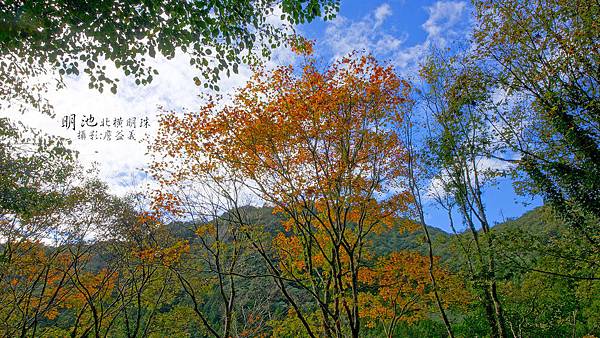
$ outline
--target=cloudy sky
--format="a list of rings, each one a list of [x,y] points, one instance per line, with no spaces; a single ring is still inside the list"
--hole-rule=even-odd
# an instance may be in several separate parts
[[[144,87],[137,86],[128,78],[115,72],[120,78],[120,86],[117,95],[89,90],[87,79],[82,77],[67,78],[67,88],[47,94],[55,109],[57,118],[53,119],[32,111],[19,116],[9,112],[0,113],[15,116],[29,125],[43,130],[49,133],[71,138],[75,149],[79,151],[81,160],[87,167],[96,161],[102,177],[116,194],[123,194],[132,186],[145,184],[143,172],[147,159],[145,153],[146,147],[142,140],[147,133],[151,137],[156,127],[157,117],[161,107],[167,110],[192,110],[200,105],[199,90],[192,81],[197,71],[189,65],[187,56],[180,56],[170,60],[158,58],[151,61],[160,73],[151,84]],[[369,51],[381,59],[395,65],[398,72],[409,78],[414,75],[420,61],[431,46],[446,47],[451,46],[453,42],[468,39],[471,25],[471,9],[468,1],[417,1],[405,0],[371,1],[342,0],[340,13],[337,18],[330,22],[316,21],[295,28],[299,33],[316,41],[316,55],[326,62],[356,49]],[[488,207],[493,220],[499,221],[506,217],[516,217],[528,208],[517,202],[509,181],[505,181],[488,193]],[[238,75],[222,80],[220,86],[225,94],[244,84],[250,75],[249,69],[242,67]],[[444,214],[431,206],[428,213],[428,220],[431,224],[446,229]],[[292,54],[288,50],[279,49],[273,54],[272,65],[291,63]],[[91,127],[81,127],[81,120],[91,115],[99,125],[100,118],[108,118],[111,128]],[[76,121],[75,130],[63,127],[63,119],[74,116]],[[123,119],[122,140],[117,140],[115,119]],[[139,123],[148,118],[148,128]],[[127,125],[127,121],[132,122],[135,117],[135,127]],[[110,129],[112,134],[107,137],[106,131]],[[96,135],[90,135],[96,129]]]

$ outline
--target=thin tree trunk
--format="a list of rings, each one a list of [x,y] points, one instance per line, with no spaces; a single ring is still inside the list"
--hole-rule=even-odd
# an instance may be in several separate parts
[[[438,290],[437,282],[433,272],[434,266],[434,261],[432,244],[428,228],[425,221],[420,192],[417,184],[414,170],[415,160],[414,147],[413,149],[411,124],[409,120],[406,126],[406,143],[408,154],[409,186],[414,199],[418,214],[421,227],[425,234],[428,247],[428,253],[429,265],[428,270],[437,306],[439,310],[449,337],[454,338],[454,334],[452,330],[451,325],[444,308]]]

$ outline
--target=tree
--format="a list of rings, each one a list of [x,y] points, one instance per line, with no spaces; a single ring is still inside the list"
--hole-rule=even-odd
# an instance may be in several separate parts
[[[178,175],[176,181],[165,181],[173,172],[160,170],[153,172],[156,179],[164,184],[154,192],[153,214],[149,215],[152,219],[159,219],[171,223],[175,231],[182,232],[189,241],[186,252],[168,267],[175,276],[187,298],[190,300],[193,311],[207,335],[216,337],[247,336],[255,335],[265,328],[261,324],[270,313],[269,306],[262,303],[270,300],[270,293],[263,288],[253,289],[252,280],[261,279],[264,287],[264,273],[245,233],[252,228],[254,233],[258,232],[255,214],[252,207],[240,205],[242,198],[240,194],[241,185],[238,180],[224,177],[213,171],[197,170],[190,174]]]
[[[74,174],[75,166],[75,152],[67,148],[69,141],[59,137],[53,137],[45,135],[39,131],[14,122],[7,118],[0,118],[0,214],[3,220],[7,221],[14,217],[28,218],[49,210],[61,203],[59,187]],[[10,234],[3,232],[2,236],[10,236]],[[8,227],[3,227],[4,232],[8,230]]]
[[[0,237],[2,242],[0,246],[0,300],[3,310],[1,315],[4,320],[1,330],[4,335],[35,334],[41,319],[55,317],[57,313],[56,308],[64,301],[65,285],[71,265],[63,249],[47,251],[42,243],[61,230],[59,219],[62,211],[72,205],[68,197],[75,171],[74,153],[65,147],[66,143],[65,139],[49,137],[39,132],[11,122],[8,118],[1,118],[0,124]]]
[[[147,244],[149,228],[140,223],[139,213],[130,202],[110,195],[107,186],[96,180],[88,180],[77,165],[74,152],[66,148],[66,140],[46,136],[37,131],[13,124],[2,118],[0,126],[0,178],[2,185],[0,204],[0,250],[0,315],[3,319],[0,329],[1,334],[7,336],[62,336],[93,335],[99,337],[112,332],[123,332],[130,337],[147,331],[155,312],[144,315],[141,302],[156,303],[161,301],[162,293],[148,293],[149,285],[164,275],[157,264],[147,264],[134,254],[143,249],[136,248]],[[122,319],[125,323],[122,330],[114,325]],[[130,315],[134,307],[138,307],[134,316]]]
[[[415,135],[415,123],[410,112],[406,117],[404,125],[404,142],[407,149],[407,153],[408,157],[407,162],[408,175],[407,176],[411,195],[414,202],[414,216],[418,221],[425,236],[425,240],[428,247],[428,263],[429,267],[428,271],[434,296],[449,337],[453,338],[454,334],[449,320],[443,305],[441,297],[438,291],[438,287],[436,277],[434,273],[435,265],[435,261],[433,251],[433,245],[428,226],[425,221],[425,213],[422,198],[423,183],[427,181],[426,170],[422,170],[424,166],[421,161],[414,139]]]
[[[431,116],[428,133],[427,148],[429,165],[436,175],[432,183],[434,189],[441,190],[437,193],[450,195],[458,209],[472,237],[474,246],[473,261],[470,260],[471,253],[467,253],[471,277],[479,290],[493,337],[508,337],[501,303],[497,288],[496,250],[493,236],[482,196],[484,188],[494,180],[503,171],[485,165],[485,160],[492,158],[497,154],[492,130],[487,126],[485,116],[481,112],[486,109],[489,98],[488,86],[485,74],[467,58],[460,54],[447,59],[443,53],[433,53],[422,68],[421,74],[427,85],[423,96],[426,110]],[[452,209],[448,208],[450,220],[452,224]]]
[[[369,256],[367,236],[387,226],[392,228],[399,213],[406,212],[411,200],[401,184],[404,173],[405,154],[396,128],[402,119],[408,84],[396,76],[390,67],[379,65],[373,57],[353,54],[334,63],[324,72],[320,73],[314,60],[307,58],[299,75],[292,66],[277,68],[269,74],[259,68],[250,82],[234,96],[231,104],[218,108],[216,101],[211,101],[197,113],[169,114],[163,117],[158,137],[153,147],[158,159],[151,167],[165,186],[192,180],[200,173],[212,172],[214,177],[235,178],[252,194],[273,205],[285,220],[271,247],[247,234],[268,267],[271,276],[309,336],[359,336],[360,329],[359,298],[359,274]],[[321,327],[317,331],[308,319],[317,311]],[[304,44],[296,47],[299,53],[309,54],[312,46]],[[307,296],[313,304],[307,308],[300,300]],[[300,290],[302,297],[296,295],[291,289]]]
[[[239,63],[253,63],[257,57],[269,55],[272,48],[284,42],[289,34],[275,24],[273,17],[279,15],[285,23],[299,24],[312,21],[316,17],[333,18],[339,6],[338,0],[230,1],[186,1],[176,0],[94,1],[78,2],[59,0],[36,1],[32,0],[20,1],[11,0],[0,3],[0,98],[4,101],[21,102],[50,113],[50,106],[38,96],[50,85],[38,79],[41,75],[58,73],[58,86],[62,85],[64,75],[86,73],[90,78],[89,86],[102,92],[106,86],[114,93],[117,89],[117,81],[107,76],[104,61],[110,61],[127,75],[133,76],[137,84],[148,84],[156,73],[145,58],[160,55],[171,59],[179,50],[190,55],[190,64],[195,65],[204,78],[204,86],[218,89],[216,83],[222,73],[237,72]],[[195,77],[196,84],[203,82]],[[281,15],[276,11],[281,7]]]
[[[489,73],[495,85],[506,93],[508,106],[497,110],[492,121],[503,133],[507,148],[518,154],[518,168],[526,174],[525,185],[529,191],[543,196],[547,204],[551,205],[560,217],[597,249],[600,218],[600,76],[598,62],[600,53],[597,43],[599,36],[598,22],[600,17],[600,5],[594,1],[570,1],[554,0],[527,2],[509,0],[493,1],[475,1],[477,12],[477,23],[475,35],[477,47],[477,57],[488,65]]]
[[[512,333],[517,336],[533,335],[548,336],[572,335],[572,330],[578,335],[593,334],[598,328],[594,307],[594,289],[598,287],[597,261],[591,252],[582,251],[589,249],[586,240],[569,226],[556,217],[550,206],[544,206],[528,213],[520,219],[502,225],[496,236],[499,249],[499,265],[503,267],[504,274],[511,276],[502,286],[507,312],[507,322]]]
[[[381,323],[387,336],[392,337],[396,334],[395,329],[398,322],[414,323],[427,317],[434,304],[445,309],[451,304],[465,304],[469,302],[470,296],[458,278],[452,275],[446,269],[439,267],[439,257],[435,257],[432,263],[429,258],[413,251],[399,251],[378,259],[374,267],[362,270],[360,278],[361,282],[372,285],[376,292],[364,292],[359,295],[362,303],[361,316],[368,321],[368,326],[374,326],[378,323]],[[443,309],[441,313],[445,314]]]

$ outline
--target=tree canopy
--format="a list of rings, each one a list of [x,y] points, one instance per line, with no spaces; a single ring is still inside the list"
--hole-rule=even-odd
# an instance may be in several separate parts
[[[38,77],[49,73],[60,85],[64,75],[78,75],[83,72],[89,76],[89,87],[101,91],[110,89],[114,93],[117,89],[117,80],[107,76],[105,61],[109,62],[142,85],[151,82],[157,71],[148,64],[148,59],[161,55],[170,60],[178,52],[189,54],[189,63],[198,69],[202,79],[195,77],[196,84],[215,89],[217,81],[223,74],[237,73],[240,63],[254,63],[261,56],[268,56],[273,48],[287,41],[291,33],[283,25],[309,22],[318,17],[333,18],[339,6],[338,0],[294,0],[274,1],[270,0],[210,1],[157,0],[115,1],[96,0],[90,1],[37,0],[25,1],[10,0],[0,3],[0,99],[20,101],[49,113],[50,108],[40,96],[50,83]]]

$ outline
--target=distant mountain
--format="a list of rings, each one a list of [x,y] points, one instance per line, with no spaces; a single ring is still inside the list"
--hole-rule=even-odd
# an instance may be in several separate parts
[[[557,220],[553,219],[548,209],[544,207],[538,207],[517,218],[495,225],[491,230],[498,236],[519,232],[524,232],[528,234],[545,237],[555,235],[558,230],[563,228]],[[384,255],[393,251],[404,250],[415,250],[425,254],[427,250],[424,233],[420,229],[414,232],[400,231],[395,229],[386,231],[379,235],[371,237],[373,250],[379,255]],[[244,218],[264,225],[267,231],[274,234],[282,230],[280,223],[282,219],[281,215],[273,214],[273,207],[260,207],[246,206],[239,209]],[[429,231],[433,243],[434,255],[439,256],[445,261],[451,258],[456,259],[456,251],[460,252],[456,235],[448,233],[438,228],[430,226]],[[193,225],[189,223],[173,223],[168,225],[172,234],[177,237],[191,239],[195,236],[193,232]],[[468,244],[471,240],[471,236],[468,232],[457,235],[463,238],[463,242]],[[235,218],[233,214],[226,213],[220,216],[224,219]]]

